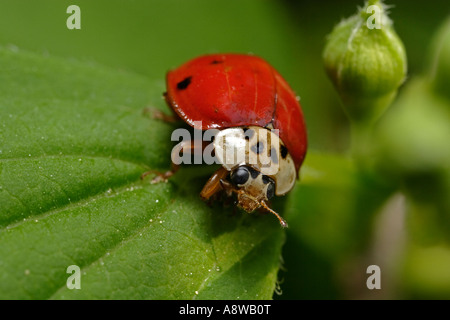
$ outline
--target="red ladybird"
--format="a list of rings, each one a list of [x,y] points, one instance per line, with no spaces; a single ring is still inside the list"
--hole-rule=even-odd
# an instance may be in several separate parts
[[[306,129],[301,108],[294,92],[280,74],[264,60],[256,56],[240,54],[211,54],[193,59],[167,74],[167,90],[165,97],[168,104],[181,119],[196,129],[205,130],[214,128],[219,130],[213,142],[216,157],[222,165],[208,181],[201,192],[202,199],[206,199],[223,190],[228,195],[237,194],[237,205],[249,213],[261,207],[277,216],[282,226],[287,226],[286,222],[274,211],[270,209],[267,203],[273,195],[283,195],[292,190],[307,149]],[[229,159],[226,155],[230,148],[241,150],[245,157]],[[268,166],[248,159],[266,155],[273,162]],[[182,149],[196,152],[194,144],[183,142]],[[173,166],[172,170],[160,176],[165,179],[173,174],[177,167]],[[201,128],[196,126],[201,120]]]

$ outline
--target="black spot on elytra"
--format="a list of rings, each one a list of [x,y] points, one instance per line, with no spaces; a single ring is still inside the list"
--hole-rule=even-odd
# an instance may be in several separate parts
[[[214,61],[210,62],[210,64],[215,65],[213,64],[218,64],[223,63],[223,61],[217,60],[212,60]]]
[[[275,147],[272,147],[270,151],[270,156],[273,163],[278,164],[278,158]]]
[[[177,89],[180,90],[184,90],[190,85],[192,77],[190,76],[188,77],[187,77],[183,80],[177,83]]]
[[[286,158],[288,153],[288,149],[283,145],[280,145],[280,150],[282,158],[284,159]]]
[[[251,150],[257,154],[261,154],[264,150],[264,144],[261,142],[257,142],[256,144],[251,147]]]

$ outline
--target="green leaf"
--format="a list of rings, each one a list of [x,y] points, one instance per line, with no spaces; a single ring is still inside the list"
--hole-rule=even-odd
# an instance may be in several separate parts
[[[213,168],[184,167],[169,183],[150,184],[149,179],[141,180],[140,175],[150,169],[165,171],[170,164],[171,133],[175,126],[151,119],[143,113],[144,108],[150,106],[168,111],[161,96],[164,89],[164,74],[154,83],[140,76],[92,64],[23,52],[15,48],[0,48],[0,299],[271,299],[275,287],[284,234],[273,215],[243,214],[219,203],[210,207],[200,200],[198,194]],[[69,289],[66,285],[69,275],[66,268],[74,264],[81,268],[80,289]]]

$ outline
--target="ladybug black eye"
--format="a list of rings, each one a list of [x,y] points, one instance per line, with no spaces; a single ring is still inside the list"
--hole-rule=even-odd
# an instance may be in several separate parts
[[[250,174],[249,170],[245,167],[243,165],[232,172],[230,178],[232,183],[236,185],[240,185],[244,184],[248,181]]]
[[[268,200],[269,200],[274,197],[275,191],[275,186],[273,182],[268,183],[267,192],[266,196]]]

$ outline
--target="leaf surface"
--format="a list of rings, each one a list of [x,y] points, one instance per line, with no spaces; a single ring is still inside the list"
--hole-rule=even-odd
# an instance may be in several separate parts
[[[193,166],[183,168],[169,183],[149,184],[151,176],[141,181],[140,175],[148,170],[166,170],[169,166],[173,125],[151,119],[143,111],[148,106],[168,112],[161,95],[164,90],[164,74],[159,81],[153,82],[144,77],[88,63],[32,54],[16,49],[0,48],[0,299],[271,299],[275,287],[284,234],[274,216],[257,214],[247,215],[218,203],[209,206],[200,200],[198,194],[213,168]],[[80,267],[80,289],[69,289],[67,268],[72,265]]]

